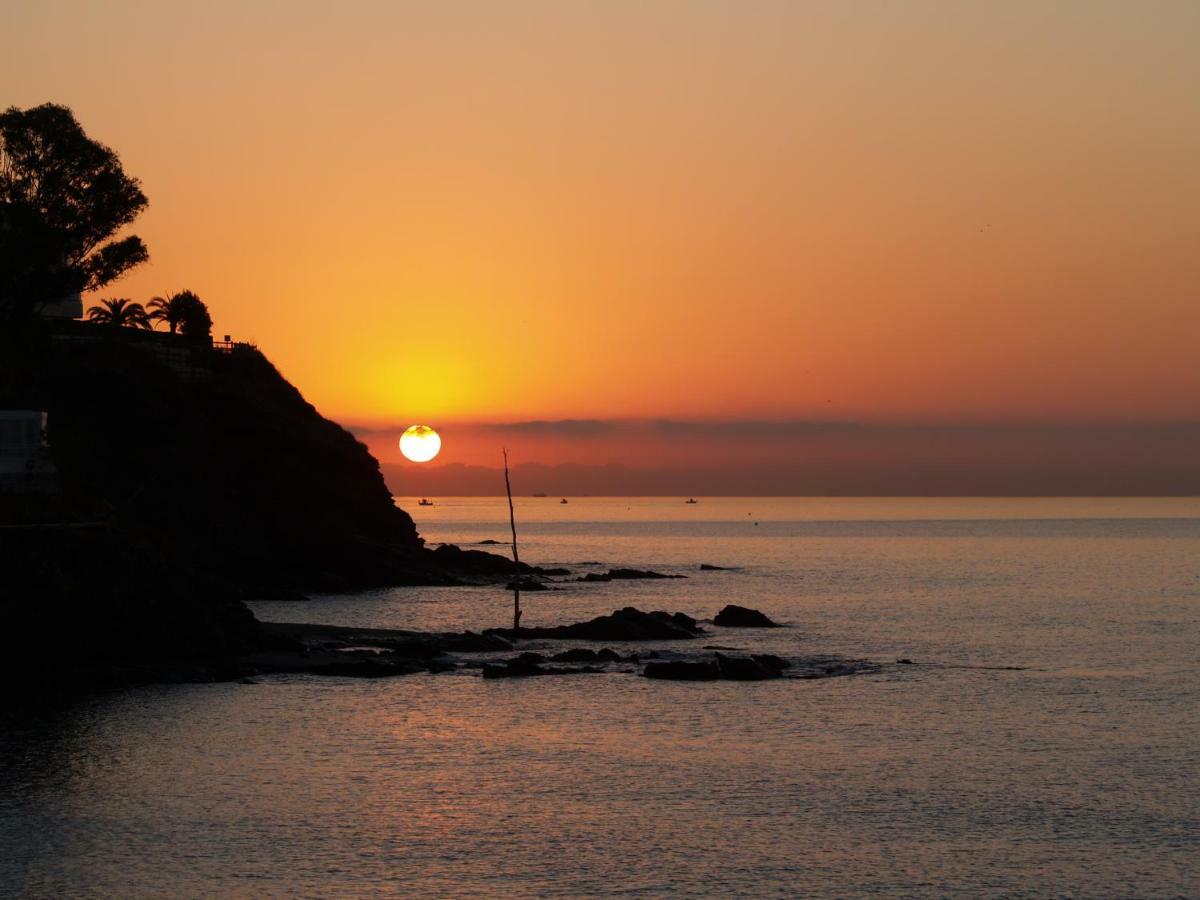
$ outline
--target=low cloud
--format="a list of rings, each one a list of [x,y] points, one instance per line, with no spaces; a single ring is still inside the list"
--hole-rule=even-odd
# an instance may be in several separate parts
[[[384,466],[393,490],[398,493],[468,494],[494,492],[501,483],[492,464],[496,437],[520,448],[516,473],[527,490],[569,494],[948,495],[1200,495],[1200,423],[1090,424],[861,423],[856,422],[770,421],[705,422],[661,419],[645,421],[592,420],[542,421],[453,427],[456,440],[467,446],[474,440],[480,451],[473,459],[465,454],[452,465]]]
[[[578,439],[646,436],[710,438],[733,437],[771,439],[807,438],[831,435],[932,436],[981,436],[1010,437],[1018,435],[1120,437],[1134,435],[1152,436],[1158,439],[1200,439],[1200,422],[1128,423],[1064,423],[882,422],[820,420],[744,420],[714,421],[659,419],[637,420],[565,419],[561,420],[533,420],[502,423],[462,423],[449,426],[447,430],[461,433],[548,437],[564,439]],[[400,435],[406,425],[349,425],[348,430],[360,437]]]
[[[485,433],[490,432],[501,434],[526,435],[543,435],[559,437],[584,438],[599,436],[609,436],[627,431],[632,423],[615,420],[575,420],[537,420],[509,423],[491,423],[468,426]]]

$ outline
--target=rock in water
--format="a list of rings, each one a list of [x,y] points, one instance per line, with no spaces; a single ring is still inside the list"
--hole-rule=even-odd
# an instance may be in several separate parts
[[[574,580],[580,582],[608,582],[613,579],[608,574],[598,573],[588,573]]]
[[[615,580],[645,580],[686,578],[687,576],[660,573],[648,570],[642,570],[623,568],[616,568],[604,573],[589,573],[575,580],[583,582],[603,582]]]
[[[518,589],[525,592],[529,592],[548,591],[553,589],[542,582],[532,579],[522,579],[519,581],[511,581],[506,585],[506,589],[511,591]]]
[[[716,625],[727,627],[782,627],[759,611],[752,609],[735,605],[726,605],[713,620]]]
[[[609,648],[603,648],[598,651],[586,648],[573,648],[551,656],[551,661],[572,663],[585,662],[617,662],[622,660],[621,656]]]
[[[640,570],[632,569],[618,568],[609,570],[608,575],[610,579],[617,580],[665,579],[678,578],[683,578],[687,576],[665,574],[647,570]]]
[[[607,616],[601,616],[587,622],[555,627],[531,628],[521,628],[521,635],[526,638],[545,639],[574,639],[598,641],[624,641],[692,639],[704,633],[695,620],[682,613],[669,613],[662,611],[644,612],[633,607],[626,607]],[[506,633],[501,630],[489,630],[489,632]]]
[[[497,664],[488,663],[483,666],[482,675],[485,679],[506,678],[517,678],[554,675],[583,674],[593,674],[603,672],[600,668],[586,666],[577,668],[560,668],[541,665],[546,659],[540,654],[527,652],[506,661],[501,661]]]
[[[721,677],[721,673],[716,663],[706,661],[694,662],[675,660],[677,661],[653,662],[647,664],[642,673],[643,677],[667,680],[704,681],[716,680]]]
[[[586,648],[574,648],[555,654],[550,658],[556,662],[568,662],[572,663],[581,662],[593,662],[598,659],[596,651]]]
[[[500,635],[492,634],[477,634],[467,631],[457,634],[444,634],[438,636],[439,650],[446,652],[481,652],[511,649],[512,645],[509,640]]]
[[[781,667],[776,667],[768,665],[756,658],[730,657],[717,652],[716,657],[717,665],[721,678],[731,680],[747,681],[772,679],[781,677],[782,673]]]
[[[782,670],[791,667],[791,663],[773,654],[754,654],[750,657],[764,667]]]
[[[540,665],[546,660],[541,654],[526,652],[498,664],[485,664],[482,671],[483,678],[499,678],[526,677],[547,674]]]

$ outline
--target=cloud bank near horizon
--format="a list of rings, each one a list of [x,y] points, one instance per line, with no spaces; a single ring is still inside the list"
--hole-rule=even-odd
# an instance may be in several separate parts
[[[878,421],[804,418],[786,419],[730,419],[716,420],[659,418],[565,419],[537,419],[506,422],[467,422],[444,426],[448,430],[464,430],[505,434],[531,434],[586,437],[624,432],[707,433],[749,430],[775,434],[849,429],[879,431],[897,430],[984,430],[993,431],[1038,430],[1070,431],[1081,429],[1096,429],[1110,431],[1200,429],[1200,416],[1194,421],[1132,422],[1039,422],[1035,421],[981,422],[966,420],[931,421],[882,420]],[[413,423],[406,422],[395,424],[349,424],[347,429],[359,436],[400,434]]]
[[[450,452],[436,464],[416,466],[397,460],[388,443],[400,428],[352,429],[378,454],[392,490],[399,494],[485,494],[498,492],[499,446],[508,446],[523,493],[606,494],[897,495],[1200,495],[1200,423],[1023,424],[842,422],[805,420],[712,422],[664,419],[640,420],[577,420],[542,420],[450,426],[444,432]]]

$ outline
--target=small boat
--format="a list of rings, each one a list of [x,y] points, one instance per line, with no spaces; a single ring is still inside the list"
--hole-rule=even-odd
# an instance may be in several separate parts
[[[420,498],[418,505],[421,506],[432,506],[434,505],[432,501],[426,498]]]
[[[686,504],[695,504],[699,502],[694,498],[690,498],[685,501]]]
[[[568,502],[569,501],[565,498],[563,498],[560,500],[560,504],[567,504]]]

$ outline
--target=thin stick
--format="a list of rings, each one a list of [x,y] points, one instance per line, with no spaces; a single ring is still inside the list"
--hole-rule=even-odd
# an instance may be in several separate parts
[[[514,642],[519,634],[519,625],[521,616],[520,601],[520,581],[521,575],[515,524],[515,515],[510,484],[507,452],[506,448],[502,448],[506,489],[510,514],[510,524],[512,535],[512,546],[515,574],[513,586],[514,592],[513,635]]]

